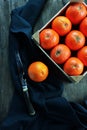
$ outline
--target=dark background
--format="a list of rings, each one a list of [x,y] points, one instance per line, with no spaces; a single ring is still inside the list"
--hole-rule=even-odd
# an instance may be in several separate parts
[[[12,83],[10,72],[9,63],[8,52],[9,38],[8,40],[9,32],[9,26],[11,18],[10,16],[12,9],[13,9],[20,6],[24,5],[28,0],[0,0],[0,121],[4,119],[6,116],[9,110],[10,105],[9,105],[12,99],[13,94],[14,90],[14,85]],[[69,81],[62,80],[64,85],[64,90],[62,96],[64,96],[67,100],[76,102],[80,102],[86,98],[87,96],[87,75],[78,83],[77,84],[68,82]],[[64,4],[68,2],[70,0],[66,0],[62,2],[62,0],[47,0],[47,2],[34,28],[34,32],[35,32],[43,26],[55,13],[64,6]],[[87,3],[87,0],[84,1]]]

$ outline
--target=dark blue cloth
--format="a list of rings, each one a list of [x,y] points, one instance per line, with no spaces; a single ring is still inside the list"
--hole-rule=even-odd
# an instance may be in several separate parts
[[[0,130],[86,130],[87,128],[87,102],[84,103],[84,106],[81,105],[73,102],[68,102],[65,98],[61,97],[62,92],[63,90],[63,86],[62,81],[58,77],[53,70],[54,69],[51,62],[50,62],[40,50],[36,46],[31,39],[32,34],[33,32],[33,28],[36,21],[39,16],[42,9],[46,1],[47,0],[29,0],[29,2],[24,6],[16,9],[12,11],[11,20],[10,30],[9,35],[9,58],[11,73],[15,89],[15,90],[11,105],[8,115],[4,121],[0,123]],[[15,56],[15,52],[17,49],[20,53],[21,58],[23,63],[24,69],[26,75],[29,91],[30,97],[33,105],[36,111],[36,115],[34,116],[30,116],[27,114],[27,110],[25,102],[23,97],[22,90],[20,83],[19,78],[17,71]],[[28,65],[34,61],[38,60],[42,61],[49,66],[49,75],[47,79],[43,82],[39,83],[36,83],[32,81],[28,78],[27,71]]]

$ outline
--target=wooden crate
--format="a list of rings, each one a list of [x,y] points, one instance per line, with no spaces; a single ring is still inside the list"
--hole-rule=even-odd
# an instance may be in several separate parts
[[[48,22],[39,30],[32,35],[32,40],[33,38],[34,42],[45,55],[47,57],[48,57],[49,60],[54,64],[57,69],[61,71],[61,73],[67,77],[70,81],[77,83],[87,74],[87,71],[85,71],[82,75],[76,76],[70,76],[64,72],[62,68],[52,60],[52,59],[48,54],[40,45],[39,37],[39,33],[44,29],[48,27],[49,27],[50,24],[54,18],[62,14],[63,14],[63,13],[69,5],[73,2],[81,2],[85,5],[86,5],[84,1],[85,0],[71,0],[59,11],[57,11],[59,12],[55,14],[49,21],[50,22]]]

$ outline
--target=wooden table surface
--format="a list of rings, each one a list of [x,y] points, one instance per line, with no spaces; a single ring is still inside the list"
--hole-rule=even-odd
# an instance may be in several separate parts
[[[5,117],[8,112],[9,108],[9,105],[11,101],[13,95],[14,89],[14,87],[12,83],[11,78],[9,67],[8,50],[8,44],[9,46],[8,38],[9,26],[11,18],[10,16],[12,9],[13,9],[20,6],[24,5],[28,0],[0,0],[0,75],[1,73],[0,78],[0,121]],[[86,98],[87,98],[87,74],[80,82],[76,84],[64,81],[65,80],[62,80],[64,85],[64,90],[62,96],[64,96],[67,100],[71,101],[80,102]],[[68,0],[63,1],[64,3],[63,2],[62,4],[62,0],[48,0],[44,8],[42,13],[37,22],[35,26],[34,31],[36,31],[42,27],[56,12],[63,7],[63,4],[68,2]],[[86,0],[85,0],[86,4],[87,2]]]
[[[9,26],[11,18],[10,16],[12,9],[13,9],[20,6],[24,5],[28,0],[0,0],[0,75],[1,73],[0,78],[0,120],[1,120],[5,117],[8,112],[9,108],[9,105],[11,101],[14,89],[11,79],[10,71],[9,66],[8,50],[9,40],[8,42],[9,38],[8,40],[9,30]]]

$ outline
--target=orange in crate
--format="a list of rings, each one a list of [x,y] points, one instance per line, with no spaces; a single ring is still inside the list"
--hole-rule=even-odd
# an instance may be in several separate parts
[[[56,32],[52,29],[45,29],[40,33],[39,38],[40,36],[40,44],[42,48],[47,49],[47,50],[52,48],[58,44],[59,42],[59,35],[56,33],[58,32]]]
[[[75,57],[70,57],[65,63],[63,68],[65,72],[69,75],[73,76],[77,76],[81,74],[82,74],[84,67],[83,63],[77,58]]]
[[[70,5],[69,6],[66,10],[66,12],[65,16],[70,19],[70,20],[72,23],[73,24],[78,24],[82,21],[81,20],[85,18],[87,14],[86,6],[82,3],[78,3],[80,2],[76,3],[73,3]]]
[[[52,22],[52,29],[54,29],[60,36],[64,36],[65,35],[70,31],[72,27],[72,23],[71,22],[67,17],[63,16],[59,16],[55,18]]]

